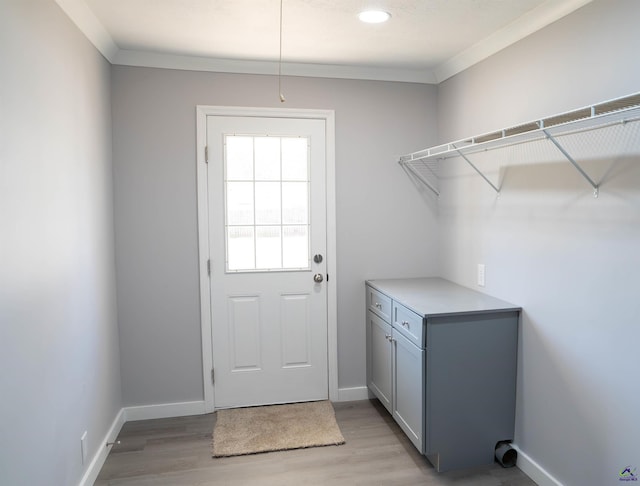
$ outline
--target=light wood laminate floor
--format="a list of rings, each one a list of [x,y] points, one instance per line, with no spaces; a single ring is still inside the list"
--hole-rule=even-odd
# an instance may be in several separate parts
[[[426,459],[417,452],[390,416],[377,400],[334,403],[337,420],[346,441],[346,445],[296,450],[227,458],[211,458],[211,443],[215,414],[187,417],[127,422],[118,437],[122,444],[113,446],[96,482],[95,486],[118,485],[146,486],[237,485],[283,486],[288,485],[424,485],[524,486],[536,484],[517,468],[502,468],[498,464],[461,471],[437,473]]]

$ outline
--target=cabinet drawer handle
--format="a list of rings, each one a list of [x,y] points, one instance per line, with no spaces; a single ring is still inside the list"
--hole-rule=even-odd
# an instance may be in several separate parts
[[[409,322],[407,321],[402,321],[402,323],[401,323],[403,327],[409,328]]]
[[[374,304],[376,308],[380,309],[382,308],[382,304],[381,304],[377,302]]]

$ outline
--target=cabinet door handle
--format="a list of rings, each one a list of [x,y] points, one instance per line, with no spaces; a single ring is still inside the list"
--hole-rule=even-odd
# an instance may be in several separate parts
[[[391,339],[391,335],[387,334],[385,334],[385,339],[386,339],[390,341]]]

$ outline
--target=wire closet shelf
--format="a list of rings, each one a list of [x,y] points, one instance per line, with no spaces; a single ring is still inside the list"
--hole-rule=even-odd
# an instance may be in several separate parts
[[[640,121],[640,93],[623,97],[496,131],[439,145],[401,156],[398,161],[401,166],[437,195],[440,195],[438,172],[440,162],[450,158],[460,157],[472,167],[491,187],[499,196],[500,190],[469,157],[475,153],[488,151],[520,144],[543,140],[548,140],[572,165],[593,188],[595,197],[598,196],[599,186],[572,156],[558,139],[560,137],[604,128],[619,124],[625,125],[629,123]]]

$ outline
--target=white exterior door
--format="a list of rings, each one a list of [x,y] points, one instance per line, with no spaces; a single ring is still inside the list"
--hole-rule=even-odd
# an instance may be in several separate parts
[[[268,117],[207,116],[209,246],[211,265],[211,310],[215,408],[222,408],[328,399],[326,255],[326,164],[325,120]]]

